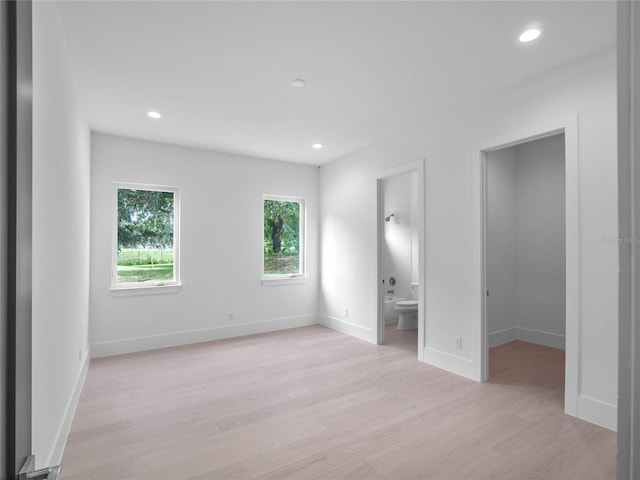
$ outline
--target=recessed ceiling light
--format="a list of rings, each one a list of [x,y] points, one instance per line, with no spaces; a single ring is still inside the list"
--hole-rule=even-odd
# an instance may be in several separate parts
[[[147,111],[147,116],[154,119],[158,119],[162,117],[163,116],[159,113],[155,111],[149,111],[148,113]]]
[[[306,84],[305,80],[301,79],[293,79],[291,83],[292,86],[298,88],[304,87]]]
[[[532,28],[525,31],[520,35],[519,40],[524,43],[532,41],[538,38],[541,34],[541,29],[539,28]]]
[[[319,143],[316,143],[312,145],[312,148],[316,149],[320,149],[323,148],[323,145]]]

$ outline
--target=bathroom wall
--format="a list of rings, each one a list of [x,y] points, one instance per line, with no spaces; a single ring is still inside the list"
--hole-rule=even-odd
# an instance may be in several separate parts
[[[396,281],[396,286],[387,285],[386,291],[392,289],[395,295],[410,299],[410,291],[409,284],[411,280],[412,268],[412,232],[416,229],[412,229],[412,174],[402,174],[383,179],[384,201],[384,217],[394,214],[388,222],[384,221],[383,278],[388,282],[390,277],[394,277]]]
[[[489,340],[491,346],[518,339],[558,348],[565,348],[565,270],[565,210],[564,135],[557,135],[489,153],[487,177],[488,186],[487,245],[487,286],[490,293],[487,302]]]
[[[318,259],[318,169],[314,167],[253,158],[94,133],[92,137],[91,206],[91,283],[90,293],[91,343],[93,356],[107,355],[235,336],[317,323]],[[110,291],[112,238],[114,219],[113,182],[128,182],[174,186],[180,189],[181,215],[181,254],[180,258],[182,286],[178,293],[147,295],[123,295]],[[307,278],[300,282],[266,286],[262,284],[263,218],[263,193],[306,198],[307,218]]]
[[[602,240],[617,236],[616,89],[616,56],[613,48],[464,105],[451,106],[447,111],[425,112],[425,120],[384,141],[320,168],[322,247],[321,256],[320,323],[374,343],[378,287],[376,279],[376,234],[377,226],[376,179],[379,173],[425,158],[425,241],[421,251],[425,256],[425,276],[419,280],[425,287],[425,336],[420,345],[426,362],[470,378],[479,378],[477,328],[480,292],[475,286],[474,273],[479,262],[475,256],[474,219],[479,207],[473,193],[473,166],[477,159],[477,145],[562,118],[578,118],[579,184],[580,218],[579,367],[578,417],[614,428],[616,424],[617,384],[618,247]],[[462,337],[462,348],[456,348],[455,337]],[[349,308],[349,319],[342,316],[345,308]]]

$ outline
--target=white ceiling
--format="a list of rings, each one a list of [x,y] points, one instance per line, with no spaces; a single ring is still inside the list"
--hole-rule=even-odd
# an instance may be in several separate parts
[[[615,44],[615,1],[484,1],[316,1],[253,2],[245,1],[156,1],[130,2],[60,1],[61,16],[91,128],[96,131],[318,166],[366,147],[437,112],[522,81]],[[521,31],[533,23],[544,27],[543,37],[530,44],[522,44],[516,39]],[[144,113],[154,109],[164,114],[161,120],[150,120]],[[293,88],[290,82],[298,77],[307,80],[304,88]],[[316,141],[325,145],[321,151],[310,148]]]

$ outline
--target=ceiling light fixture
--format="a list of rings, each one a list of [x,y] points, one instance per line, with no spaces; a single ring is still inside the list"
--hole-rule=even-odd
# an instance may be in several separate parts
[[[294,87],[299,88],[304,87],[306,84],[305,80],[301,79],[295,79],[291,81],[291,85]]]
[[[532,28],[525,31],[520,35],[519,40],[520,42],[524,43],[532,41],[538,38],[541,34],[541,29],[539,28]]]
[[[149,111],[148,113],[147,111],[147,116],[154,119],[158,119],[162,117],[163,116],[159,113],[155,111]]]
[[[319,143],[316,143],[312,145],[312,149],[313,148],[317,150],[321,149],[322,147],[323,149],[323,145]]]

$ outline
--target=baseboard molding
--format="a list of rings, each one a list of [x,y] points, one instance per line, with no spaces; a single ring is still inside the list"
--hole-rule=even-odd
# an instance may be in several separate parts
[[[501,345],[515,340],[519,340],[540,345],[565,350],[565,336],[521,327],[513,327],[511,328],[502,330],[495,332],[489,334],[489,347]]]
[[[517,339],[527,342],[549,347],[565,350],[565,336],[536,330],[517,327]]]
[[[329,328],[363,340],[373,344],[377,343],[377,339],[374,330],[357,324],[333,317],[325,315],[319,315],[319,324]]]
[[[493,347],[508,343],[517,339],[517,332],[515,327],[502,330],[491,333],[488,336],[489,348]]]
[[[454,355],[429,347],[425,347],[423,351],[423,361],[428,364],[475,381],[480,381],[477,375],[477,369],[472,360],[462,357]]]
[[[91,345],[92,358],[123,354],[156,349],[217,340],[261,333],[318,324],[318,317],[314,314],[309,314],[254,322],[212,327],[212,328],[171,333],[104,342],[96,342]]]
[[[613,431],[617,431],[617,406],[587,397],[583,395],[578,395],[577,410],[577,417],[581,419],[603,427]]]
[[[65,447],[71,428],[73,420],[86,378],[90,362],[91,356],[90,350],[88,348],[83,358],[80,370],[71,395],[67,404],[62,421],[56,433],[55,442],[47,458],[42,464],[47,466],[56,465],[60,465]]]

